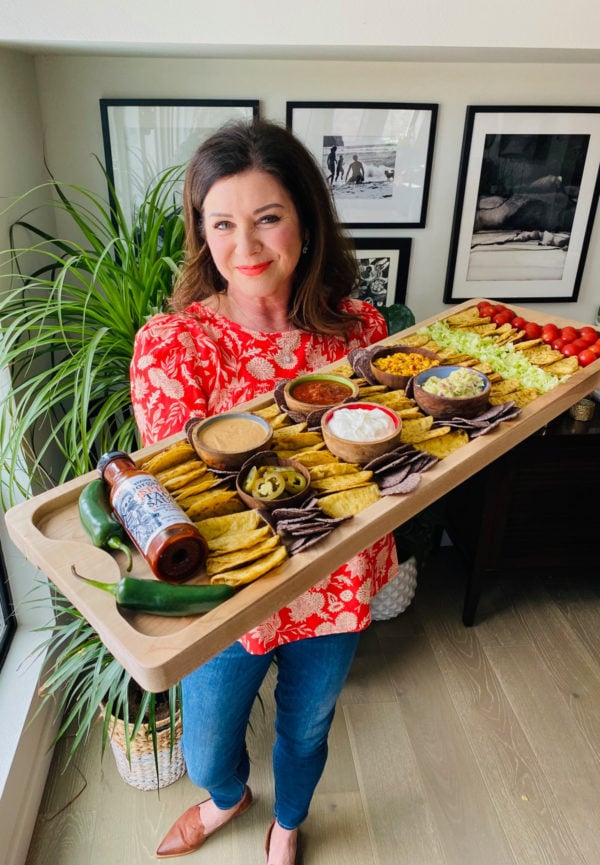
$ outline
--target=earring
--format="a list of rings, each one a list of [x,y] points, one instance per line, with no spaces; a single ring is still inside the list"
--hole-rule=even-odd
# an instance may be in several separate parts
[[[307,239],[303,247],[302,248],[302,254],[306,254],[308,252],[309,244],[309,240]]]

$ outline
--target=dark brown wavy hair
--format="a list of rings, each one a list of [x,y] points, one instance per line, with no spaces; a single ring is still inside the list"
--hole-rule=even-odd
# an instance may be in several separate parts
[[[171,298],[171,309],[178,312],[184,311],[191,303],[226,290],[226,284],[214,263],[204,236],[203,207],[206,196],[215,182],[251,169],[263,171],[276,179],[287,191],[296,207],[303,236],[308,237],[308,251],[301,256],[295,273],[289,311],[290,325],[305,330],[347,337],[359,317],[340,310],[340,301],[349,295],[358,280],[357,262],[350,242],[341,229],[332,196],[321,168],[306,147],[285,127],[271,121],[255,120],[251,122],[227,124],[206,140],[196,151],[187,168],[183,193],[183,210],[186,232],[185,261]]]

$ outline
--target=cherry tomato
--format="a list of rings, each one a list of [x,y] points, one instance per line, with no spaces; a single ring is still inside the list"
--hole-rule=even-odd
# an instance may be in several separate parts
[[[478,307],[479,311],[480,317],[488,318],[492,318],[494,314],[494,306],[488,303],[485,303]]]
[[[554,339],[551,344],[551,348],[556,351],[562,351],[562,348],[568,343],[561,337]]]
[[[524,328],[527,323],[525,319],[517,315],[511,322],[513,327],[520,330],[524,329]]]
[[[549,323],[542,326],[542,330],[541,337],[544,342],[550,344],[555,339],[559,336],[559,330],[556,324]]]
[[[579,339],[583,340],[587,345],[591,345],[595,343],[597,339],[596,333],[592,330],[589,331],[582,328],[580,331],[580,335]]]
[[[536,339],[540,337],[542,330],[541,326],[537,323],[533,322],[529,322],[524,326],[525,334],[528,339]]]
[[[586,350],[581,351],[577,356],[579,364],[584,367],[590,364],[595,361],[597,357],[595,353],[589,349],[584,349]]]
[[[577,354],[578,353],[588,348],[588,344],[582,338],[578,338],[572,342],[573,347],[577,350]]]
[[[561,351],[562,355],[566,357],[575,356],[579,353],[577,349],[572,342],[564,345]]]
[[[593,344],[588,346],[588,350],[593,352],[596,356],[596,357],[600,357],[600,345],[599,343],[595,343]]]
[[[592,326],[586,325],[580,329],[580,336],[583,338],[587,338],[588,335],[593,336],[595,342],[599,337],[598,333]]]
[[[564,326],[560,332],[560,336],[564,339],[569,343],[573,341],[578,338],[578,331],[574,327],[570,326]]]
[[[512,320],[512,315],[507,311],[495,314],[492,318],[493,323],[499,326],[508,323]]]

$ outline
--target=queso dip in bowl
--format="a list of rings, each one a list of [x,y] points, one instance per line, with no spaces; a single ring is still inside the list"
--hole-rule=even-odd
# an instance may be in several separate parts
[[[272,426],[263,418],[249,413],[236,413],[232,412],[218,415],[199,421],[188,428],[188,436],[199,457],[210,467],[219,470],[234,471],[240,468],[246,460],[255,454],[269,449],[273,434]]]

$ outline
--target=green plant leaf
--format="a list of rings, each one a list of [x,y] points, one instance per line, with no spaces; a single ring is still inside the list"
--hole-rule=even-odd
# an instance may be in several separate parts
[[[110,449],[135,450],[140,444],[131,409],[129,371],[135,333],[150,316],[163,309],[183,258],[184,229],[177,198],[183,168],[176,166],[162,173],[147,189],[130,225],[104,169],[100,165],[110,193],[106,199],[87,189],[53,180],[26,193],[12,207],[24,211],[16,215],[9,228],[10,248],[0,252],[0,317],[3,337],[0,346],[0,366],[10,369],[13,391],[0,400],[0,461],[9,482],[2,489],[2,506],[13,505],[19,496],[42,491],[93,469],[101,453]],[[44,221],[52,211],[65,229],[62,237],[52,237]],[[29,204],[46,192],[48,201],[34,207]]]

